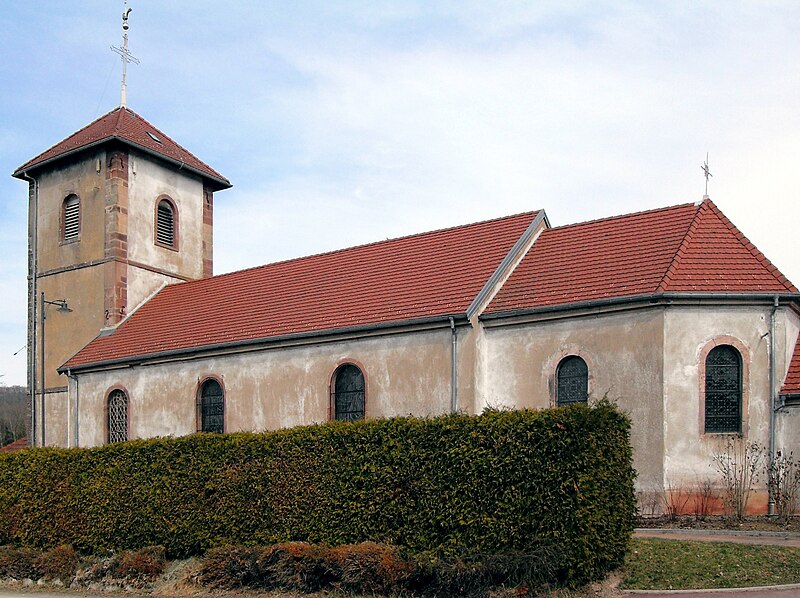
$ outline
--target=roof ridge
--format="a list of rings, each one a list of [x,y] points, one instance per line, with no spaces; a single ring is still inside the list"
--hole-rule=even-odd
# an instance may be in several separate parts
[[[617,220],[637,216],[672,210],[680,208],[684,208],[691,205],[696,205],[692,202],[686,202],[688,203],[677,204],[660,208],[656,208],[618,215],[614,215],[590,220],[567,224],[547,229],[549,231],[563,230],[568,228],[592,224],[613,220]]]
[[[676,270],[681,262],[687,246],[697,228],[697,223],[699,214],[706,204],[704,199],[703,202],[698,206],[692,219],[674,255],[659,284],[656,288],[656,293],[663,292],[666,288]]]
[[[389,243],[467,228],[472,226],[483,225],[526,216],[538,214],[542,210],[534,210],[501,217],[438,229],[403,235],[378,241],[374,241],[342,248],[279,260],[216,275],[210,277],[170,284],[166,288],[196,283],[213,279],[215,280],[226,277],[282,264],[288,264],[314,258],[338,254],[358,249],[362,249]]]
[[[710,208],[720,219],[723,223],[734,235],[746,250],[767,269],[770,274],[790,292],[797,293],[798,289],[778,269],[725,215],[714,203],[712,200],[708,199],[707,201]]]
[[[126,106],[120,106],[119,111],[113,132],[113,136],[119,136],[124,115],[125,115],[128,110]]]

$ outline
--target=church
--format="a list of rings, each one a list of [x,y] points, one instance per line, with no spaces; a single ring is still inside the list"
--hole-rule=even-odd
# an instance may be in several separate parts
[[[800,293],[710,200],[554,227],[542,209],[213,276],[213,195],[232,186],[226,178],[123,104],[19,167],[12,175],[29,183],[28,381],[32,394],[32,435],[35,446],[90,447],[132,439],[209,432],[262,431],[335,420],[482,412],[486,408],[543,408],[609,399],[630,415],[639,491],[691,486],[715,475],[710,460],[728,439],[742,437],[780,451],[800,446]],[[767,510],[764,487],[753,508]]]

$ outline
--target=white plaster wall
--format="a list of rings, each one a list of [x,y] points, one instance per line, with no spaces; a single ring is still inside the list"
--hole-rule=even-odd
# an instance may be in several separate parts
[[[634,450],[634,465],[639,473],[638,488],[659,486],[662,475],[662,362],[663,308],[649,308],[639,310],[500,327],[486,327],[484,339],[477,344],[485,356],[479,357],[476,377],[481,381],[476,404],[476,411],[487,405],[521,408],[545,408],[553,405],[555,372],[560,359],[571,354],[581,355],[589,367],[589,385],[590,401],[608,397],[632,418],[632,443]]]
[[[750,360],[742,365],[750,371],[746,389],[750,395],[744,425],[748,440],[767,446],[769,425],[769,354],[767,333],[769,329],[769,307],[741,307],[699,306],[674,308],[666,312],[664,342],[664,485],[692,489],[700,479],[718,479],[712,464],[712,457],[715,452],[721,451],[730,435],[720,434],[705,434],[701,427],[700,377],[701,351],[713,340],[722,336],[733,336],[747,348]]]
[[[329,414],[329,382],[337,366],[346,361],[357,363],[365,374],[367,388],[366,411],[369,418],[414,414],[418,416],[438,415],[450,411],[450,330],[438,330],[308,346],[266,350],[141,367],[122,368],[105,372],[80,374],[80,446],[102,445],[105,435],[104,402],[110,388],[120,385],[129,393],[130,438],[185,435],[194,432],[196,426],[195,399],[199,383],[210,375],[218,376],[224,385],[226,401],[226,431],[259,431],[327,421]]]
[[[131,150],[129,161],[128,251],[128,256],[130,260],[150,265],[191,278],[201,278],[203,271],[202,230],[203,187],[201,179],[191,174],[162,166],[158,161]],[[168,195],[176,204],[178,212],[178,252],[154,244],[154,223],[157,198],[163,194]]]
[[[796,343],[800,340],[800,318],[795,311],[788,310],[782,310],[778,321],[780,325],[779,330],[784,332],[785,340],[783,348],[779,347],[781,358],[776,365],[777,373],[776,387],[779,392],[787,372]],[[796,407],[779,411],[776,417],[776,449],[786,455],[793,450],[795,458],[800,457],[800,408]]]

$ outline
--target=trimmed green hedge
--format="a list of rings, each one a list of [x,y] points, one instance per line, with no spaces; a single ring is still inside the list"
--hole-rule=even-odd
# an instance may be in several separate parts
[[[622,563],[634,522],[635,506],[629,419],[605,401],[592,408],[581,406],[540,411],[491,411],[479,416],[454,415],[429,419],[401,418],[309,426],[262,434],[198,435],[127,442],[93,449],[35,449],[0,456],[0,543],[49,547],[68,544],[89,552],[163,545],[171,556],[197,555],[212,547],[229,544],[262,545],[298,540],[335,546],[370,541],[392,543],[414,551],[437,550],[454,554],[489,553],[554,545],[563,555],[559,576],[577,582],[595,579]]]

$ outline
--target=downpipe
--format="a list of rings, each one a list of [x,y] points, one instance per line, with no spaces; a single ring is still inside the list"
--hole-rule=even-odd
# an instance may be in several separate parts
[[[453,317],[449,317],[450,328],[451,332],[451,401],[450,410],[451,414],[455,414],[457,411],[457,336],[454,319]]]
[[[38,247],[38,202],[39,196],[38,181],[29,175],[26,171],[22,171],[22,177],[27,180],[32,188],[32,197],[29,189],[28,260],[28,331],[27,336],[28,358],[28,369],[27,376],[31,410],[30,417],[30,446],[35,447],[37,443],[36,374],[36,302],[37,286],[36,282]]]
[[[776,315],[779,305],[779,295],[774,297],[773,305],[770,316],[769,345],[769,369],[770,403],[769,438],[768,475],[768,516],[775,516],[776,505],[772,478],[774,474],[775,455],[776,415],[776,405],[777,399],[775,391],[775,325]]]

